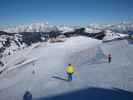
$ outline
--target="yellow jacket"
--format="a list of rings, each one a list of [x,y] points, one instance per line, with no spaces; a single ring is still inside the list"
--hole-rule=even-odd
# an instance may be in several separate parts
[[[71,65],[72,66],[68,65],[65,69],[66,73],[73,74],[74,72],[74,67]]]

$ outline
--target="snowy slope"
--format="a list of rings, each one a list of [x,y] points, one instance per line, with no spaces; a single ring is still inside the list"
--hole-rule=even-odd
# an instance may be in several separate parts
[[[101,41],[85,37],[75,37],[69,38],[63,43],[53,43],[55,44],[47,43],[43,43],[33,49],[27,54],[26,59],[31,59],[34,57],[38,58],[38,60],[34,62],[28,64],[8,72],[4,72],[0,77],[1,82],[0,83],[0,100],[8,100],[10,97],[10,100],[22,100],[22,96],[26,90],[30,90],[35,100],[47,100],[47,97],[51,97],[57,95],[74,92],[75,91],[84,89],[88,89],[92,87],[108,89],[116,88],[125,90],[129,91],[133,91],[133,87],[132,83],[133,81],[132,76],[133,76],[132,72],[133,70],[132,65],[133,65],[132,61],[133,57],[132,55],[133,45],[128,44],[126,40],[116,41],[108,43],[101,43]],[[64,70],[65,67],[68,63],[72,63],[75,68],[74,80],[71,82],[62,81],[66,76]],[[93,97],[92,100],[99,100],[99,95],[102,100],[102,97],[107,100],[107,92],[100,95],[97,91],[96,94],[90,95],[87,93],[88,96]],[[106,54],[111,53],[113,57],[113,61],[109,64],[107,63]],[[119,99],[124,100],[133,100],[126,98],[122,96],[117,95],[116,96],[114,92],[114,98],[108,100],[116,100],[120,97]],[[74,94],[67,97],[71,100],[76,96]],[[52,98],[50,100],[67,100],[64,98],[56,99]],[[82,100],[83,98],[80,97],[76,99]],[[35,72],[33,75],[33,69]],[[92,94],[91,91],[88,93]],[[113,92],[109,92],[109,94],[111,93]],[[89,98],[85,98],[85,100],[87,99]]]
[[[92,39],[85,37],[74,37],[69,39],[64,43],[50,44],[48,42],[47,46],[46,44],[42,44],[41,46],[36,49],[34,49],[28,54],[26,59],[32,59],[33,57],[37,57],[38,59],[37,63],[36,61],[34,66],[34,64],[28,64],[21,67],[15,69],[9,72],[6,71],[0,76],[2,81],[1,81],[0,85],[0,89],[1,91],[5,90],[10,87],[15,86],[16,89],[14,92],[15,93],[15,91],[18,92],[17,97],[15,95],[10,99],[14,100],[18,100],[16,99],[19,98],[21,98],[21,96],[26,89],[30,89],[29,90],[33,89],[34,92],[36,92],[39,90],[35,91],[34,89],[34,85],[35,87],[38,83],[40,86],[44,85],[41,82],[44,80],[42,79],[45,75],[46,82],[50,74],[55,73],[56,71],[56,70],[60,70],[61,67],[62,69],[65,63],[65,59],[66,59],[68,55],[70,55],[75,52],[77,52],[86,48],[88,48],[93,47],[93,46],[98,44],[101,43],[100,41]],[[33,80],[32,70],[36,70],[37,76],[35,74],[35,77],[39,77],[34,79]],[[4,96],[0,95],[1,99],[8,99]],[[18,90],[17,88],[21,87],[21,86],[23,87],[22,90]],[[40,92],[36,93],[39,95],[40,95]],[[54,70],[52,71],[53,67],[55,70],[54,72]],[[29,85],[29,84],[31,84],[30,88]],[[38,89],[41,88],[41,87],[38,87]],[[18,85],[18,86],[16,85],[17,83]],[[23,50],[22,53],[24,52]],[[12,67],[14,66],[9,66]],[[58,60],[57,58],[58,56]],[[20,57],[19,59],[21,59]],[[21,83],[22,81],[22,85]],[[48,85],[47,83],[46,85]],[[59,66],[59,69],[58,68]],[[52,73],[49,73],[50,72]],[[28,77],[25,77],[26,76]],[[40,79],[40,82],[39,81]]]

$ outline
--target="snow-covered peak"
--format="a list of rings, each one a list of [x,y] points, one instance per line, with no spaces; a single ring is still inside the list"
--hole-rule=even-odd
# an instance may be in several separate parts
[[[92,28],[85,28],[85,32],[90,33],[97,33],[101,32],[101,30]]]
[[[74,31],[74,27],[71,26],[61,25],[59,27],[58,25],[58,30],[62,32],[63,33],[69,32],[73,32]]]
[[[15,33],[26,32],[43,32],[56,31],[57,29],[57,27],[52,25],[50,25],[46,22],[47,23],[35,23],[28,25],[19,25],[15,27],[5,28],[1,31],[3,31],[11,33]]]
[[[123,34],[116,32],[114,32],[110,30],[105,30],[105,38],[104,36],[103,41],[116,39],[121,38],[123,38],[127,36],[127,34]]]

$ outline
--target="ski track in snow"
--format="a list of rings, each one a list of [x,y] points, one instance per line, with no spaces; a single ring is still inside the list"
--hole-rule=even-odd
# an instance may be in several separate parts
[[[22,100],[23,95],[26,90],[28,90],[32,92],[33,98],[37,98],[51,96],[64,93],[67,93],[71,91],[74,91],[90,87],[95,87],[111,89],[114,88],[125,89],[123,90],[133,91],[133,84],[132,86],[133,80],[133,69],[132,67],[133,63],[132,61],[133,57],[132,53],[133,49],[132,45],[128,44],[126,40],[119,40],[121,41],[117,41],[106,43],[102,43],[102,44],[94,42],[94,47],[92,44],[91,46],[87,45],[89,41],[82,42],[81,45],[75,45],[77,44],[76,40],[74,45],[74,43],[68,47],[67,43],[47,44],[42,44],[38,47],[34,49],[28,54],[27,59],[34,58],[32,57],[36,57],[39,59],[35,62],[30,64],[25,65],[21,69],[21,67],[14,70],[5,74],[0,76],[1,83],[0,84],[0,100],[13,100]],[[74,80],[71,82],[67,82],[65,81],[66,77],[64,70],[65,66],[69,63],[72,63],[75,68]],[[111,53],[113,58],[111,64],[107,63],[107,61],[106,54]],[[35,73],[32,73],[34,69]],[[72,41],[68,41],[71,42],[72,44]],[[55,77],[57,78],[52,78]]]

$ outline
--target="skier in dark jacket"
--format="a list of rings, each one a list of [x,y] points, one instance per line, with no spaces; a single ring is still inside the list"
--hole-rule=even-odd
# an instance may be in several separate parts
[[[26,91],[23,97],[23,100],[32,100],[32,94],[28,91]]]
[[[111,54],[108,54],[108,62],[110,63],[112,59],[112,58]]]

